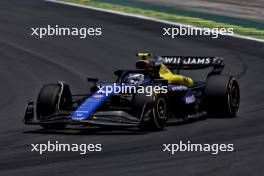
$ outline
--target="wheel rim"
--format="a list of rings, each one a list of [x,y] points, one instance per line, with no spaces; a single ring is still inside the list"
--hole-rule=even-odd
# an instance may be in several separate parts
[[[164,99],[163,98],[159,98],[161,99],[158,99],[157,106],[157,113],[159,118],[161,119],[165,119],[166,117],[166,103]]]
[[[239,107],[239,92],[236,86],[237,85],[231,84],[228,95],[228,100],[230,112],[233,114],[236,113]]]
[[[230,93],[231,99],[231,103],[232,107],[236,110],[238,108],[239,104],[239,97],[237,88],[234,86],[233,86],[231,90],[231,95]]]

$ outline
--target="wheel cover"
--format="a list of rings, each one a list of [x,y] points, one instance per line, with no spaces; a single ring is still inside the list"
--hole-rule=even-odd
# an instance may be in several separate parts
[[[236,109],[237,111],[239,104],[239,97],[237,88],[234,86],[233,86],[231,90],[230,97],[231,101],[231,105],[235,111]]]
[[[232,85],[231,83],[229,88],[228,95],[228,105],[229,107],[230,113],[235,114],[237,111],[239,107],[239,91],[237,86],[232,82]]]
[[[160,98],[160,100],[159,98],[156,107],[157,105],[156,109],[157,107],[157,114],[160,119],[165,119],[166,117],[166,109],[167,111],[166,107],[166,103],[164,98]]]

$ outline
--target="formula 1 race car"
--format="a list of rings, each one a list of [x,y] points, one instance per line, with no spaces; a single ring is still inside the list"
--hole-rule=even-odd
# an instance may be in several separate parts
[[[215,116],[224,117],[234,117],[239,107],[240,95],[238,81],[232,76],[221,74],[224,67],[223,59],[218,57],[198,57],[176,56],[165,56],[153,57],[148,53],[138,53],[137,56],[142,57],[136,63],[136,68],[131,70],[118,70],[114,72],[117,77],[115,83],[105,84],[99,84],[97,78],[87,78],[93,84],[87,94],[82,94],[72,95],[69,85],[61,81],[58,83],[44,85],[40,91],[37,100],[36,107],[31,99],[26,106],[24,120],[25,124],[34,125],[40,125],[46,129],[63,129],[68,125],[97,126],[112,126],[129,127],[136,126],[143,130],[162,130],[168,121],[180,121],[194,118],[211,117]],[[188,77],[180,75],[180,70],[194,70],[207,68],[212,67],[212,70],[207,74],[206,82],[194,81]]]

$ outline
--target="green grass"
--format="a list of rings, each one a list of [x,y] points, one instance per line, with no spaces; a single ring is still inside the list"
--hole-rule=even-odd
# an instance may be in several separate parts
[[[104,9],[117,11],[122,12],[144,16],[168,21],[182,23],[188,25],[192,25],[197,27],[218,28],[233,28],[235,34],[244,35],[242,36],[247,36],[259,39],[264,39],[264,30],[259,29],[255,28],[245,27],[237,25],[218,22],[216,21],[200,18],[178,15],[174,13],[170,13],[162,12],[156,10],[152,10],[144,9],[133,7],[121,5],[109,3],[107,2],[100,2],[100,0],[65,0],[63,1],[76,3],[85,5]]]

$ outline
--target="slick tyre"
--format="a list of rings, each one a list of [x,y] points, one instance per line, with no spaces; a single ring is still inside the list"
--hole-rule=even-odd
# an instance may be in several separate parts
[[[42,87],[39,93],[37,101],[36,110],[37,117],[39,121],[48,120],[47,117],[55,112],[60,109],[61,110],[71,106],[72,104],[72,98],[70,90],[68,85],[66,84],[47,84]],[[66,123],[51,123],[49,124],[41,124],[41,126],[45,129],[62,129],[66,127]]]
[[[168,103],[167,98],[165,95],[161,94],[157,94],[150,96],[145,95],[147,94],[135,94],[133,98],[134,111],[137,112],[137,115],[141,120],[139,127],[142,131],[159,131],[163,129],[166,125],[168,118]]]
[[[204,96],[204,104],[208,113],[209,117],[235,117],[236,114],[239,108],[240,94],[239,86],[238,83],[233,76],[223,75],[214,75],[209,77],[208,77],[205,88]]]

